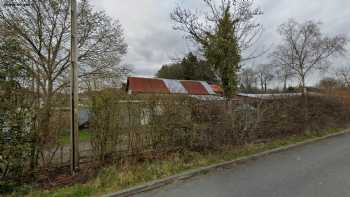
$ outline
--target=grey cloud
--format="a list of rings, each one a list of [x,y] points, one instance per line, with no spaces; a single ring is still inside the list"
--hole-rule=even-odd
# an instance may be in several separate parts
[[[125,30],[126,40],[129,46],[127,57],[125,59],[126,63],[133,65],[134,70],[136,74],[142,74],[151,76],[155,74],[162,64],[169,63],[174,56],[181,56],[189,49],[182,35],[172,29],[172,24],[170,18],[170,13],[178,1],[172,0],[163,1],[155,0],[143,0],[145,1],[135,0],[124,1],[118,0],[92,0],[97,9],[104,9],[107,13],[109,15],[120,20]]]
[[[199,10],[203,8],[200,0],[102,0],[91,0],[97,9],[101,9],[106,10],[107,14],[115,18],[120,20],[125,30],[126,37],[129,47],[129,52],[125,59],[126,63],[133,65],[136,74],[151,76],[159,69],[162,64],[169,63],[173,57],[180,57],[192,48],[191,44],[183,38],[182,34],[173,30],[171,21],[169,15],[173,8],[179,4],[185,5]],[[350,0],[256,0],[256,5],[264,11],[264,15],[256,19],[264,25],[264,31],[262,37],[257,44],[256,48],[264,47],[271,48],[279,43],[280,37],[276,31],[278,26],[290,18],[294,18],[300,21],[309,20],[314,20],[323,22],[322,29],[326,34],[333,35],[336,33],[348,34],[350,30]],[[268,57],[265,56],[251,63],[268,61]],[[340,57],[335,59],[334,64],[342,61]]]

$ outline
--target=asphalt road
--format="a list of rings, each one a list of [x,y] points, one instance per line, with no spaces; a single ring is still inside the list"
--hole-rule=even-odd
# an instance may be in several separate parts
[[[228,169],[223,169],[204,175],[193,178],[184,182],[180,182],[172,184],[160,189],[141,194],[137,197],[350,197],[350,134],[345,135],[302,146],[283,152],[272,154],[256,160],[233,166]]]

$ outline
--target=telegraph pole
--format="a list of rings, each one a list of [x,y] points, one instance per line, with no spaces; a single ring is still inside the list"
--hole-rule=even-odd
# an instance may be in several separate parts
[[[71,93],[70,97],[71,103],[71,156],[71,172],[73,176],[78,172],[79,168],[79,127],[78,123],[79,119],[78,118],[79,114],[78,107],[78,59],[77,36],[77,0],[70,0],[71,6]]]

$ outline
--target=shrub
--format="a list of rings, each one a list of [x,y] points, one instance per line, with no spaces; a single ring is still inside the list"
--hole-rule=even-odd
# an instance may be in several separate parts
[[[6,91],[4,95],[1,96],[0,111],[0,187],[4,187],[4,185],[13,184],[20,182],[22,182],[22,178],[28,175],[30,171],[32,171],[35,166],[33,166],[34,144],[33,146],[34,133],[32,130],[31,115],[28,101],[25,94],[17,94],[12,91]]]
[[[32,133],[28,131],[28,126],[30,126],[26,124],[26,113],[19,112],[11,115],[13,117],[8,116],[7,114],[3,115],[7,121],[0,123],[1,130],[0,131],[0,181],[11,177],[20,180],[26,172],[26,164],[30,161],[31,149],[31,145]]]
[[[92,143],[94,151],[102,158],[108,158],[127,160],[131,158],[137,161],[147,156],[158,157],[170,152],[185,151],[203,151],[213,149],[219,149],[225,146],[234,146],[252,143],[257,140],[270,139],[295,135],[301,135],[310,130],[316,131],[332,127],[343,127],[348,122],[349,112],[337,99],[325,97],[310,97],[306,100],[302,97],[290,97],[267,100],[255,100],[234,104],[223,101],[202,101],[189,97],[165,95],[152,96],[148,95],[129,96],[116,94],[112,92],[100,94],[92,99],[93,120],[91,125],[95,136]]]

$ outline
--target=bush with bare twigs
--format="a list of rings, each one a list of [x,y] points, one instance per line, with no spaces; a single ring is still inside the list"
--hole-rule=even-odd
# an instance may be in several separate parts
[[[275,139],[292,135],[302,135],[310,131],[318,131],[324,129],[345,127],[349,120],[349,110],[345,108],[340,100],[329,97],[308,97],[307,103],[303,97],[290,97],[267,100],[254,100],[248,103],[238,103],[229,105],[224,101],[202,101],[189,97],[164,95],[152,96],[148,95],[128,96],[117,95],[112,92],[100,93],[98,97],[93,97],[92,104],[93,119],[91,123],[91,129],[95,137],[92,138],[93,149],[99,161],[110,159],[140,161],[146,156],[157,157],[173,152],[184,151],[200,151],[219,149],[225,146],[237,146],[263,140]]]

